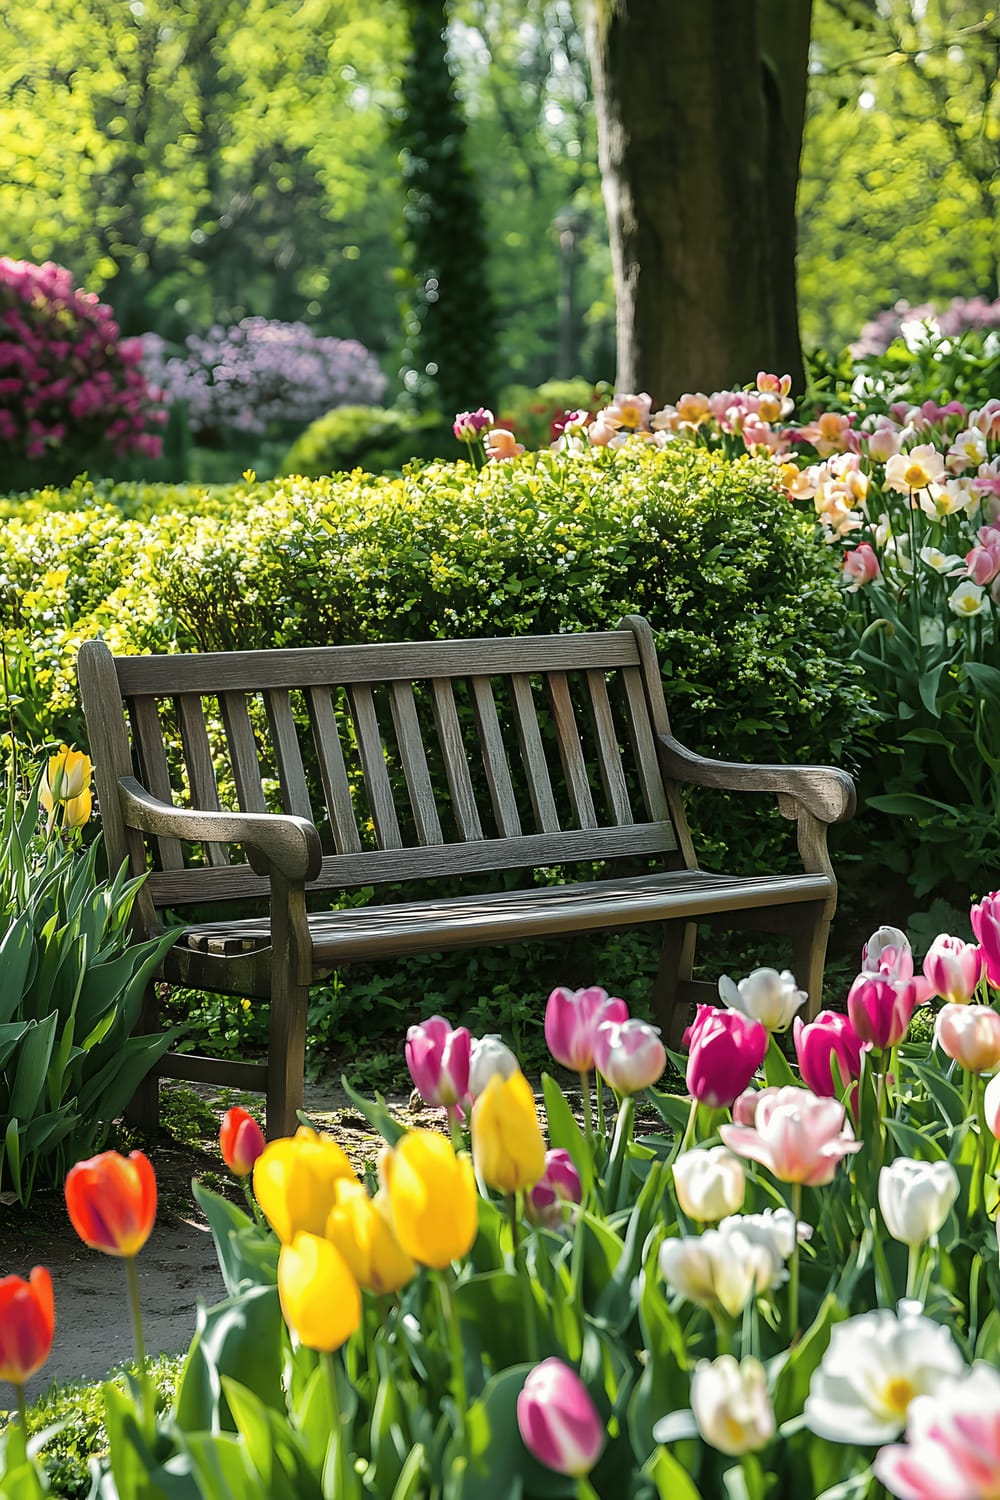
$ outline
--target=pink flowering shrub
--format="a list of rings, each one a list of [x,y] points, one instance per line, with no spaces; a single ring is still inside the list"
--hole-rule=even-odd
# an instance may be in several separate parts
[[[318,336],[303,323],[290,324],[252,316],[229,328],[213,327],[205,336],[189,335],[184,355],[171,356],[163,339],[150,333],[143,339],[143,364],[147,375],[163,388],[170,403],[185,402],[193,434],[208,444],[246,435],[262,436],[272,429],[302,429],[335,407],[378,404],[388,384],[374,357],[357,341]]]
[[[61,469],[103,453],[159,457],[162,439],[148,428],[162,426],[167,414],[157,407],[158,393],[149,383],[140,366],[142,350],[138,340],[122,340],[110,308],[99,302],[95,294],[74,290],[71,272],[51,262],[38,266],[0,256],[0,451],[9,461],[53,459]]]
[[[858,341],[851,346],[851,353],[856,359],[884,353],[896,339],[907,336],[905,325],[918,325],[928,321],[942,337],[953,338],[970,331],[984,334],[1000,328],[1000,299],[991,302],[980,296],[970,298],[955,297],[942,311],[928,303],[913,307],[903,298],[890,309],[885,309],[862,327]]]

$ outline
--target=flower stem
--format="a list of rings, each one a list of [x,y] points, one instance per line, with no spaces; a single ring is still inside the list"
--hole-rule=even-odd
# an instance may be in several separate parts
[[[690,1109],[683,1137],[677,1154],[682,1155],[689,1147],[695,1138],[695,1128],[699,1106],[698,1099],[692,1098]]]
[[[136,1259],[134,1255],[125,1258],[125,1263],[129,1302],[134,1332],[137,1362],[139,1369],[147,1431],[151,1437],[155,1424],[155,1405],[150,1377],[148,1370],[143,1331]]]
[[[466,1417],[468,1402],[460,1325],[456,1316],[449,1281],[449,1272],[443,1269],[437,1275],[444,1335],[450,1354],[452,1369],[452,1387],[455,1395],[458,1418],[458,1434],[464,1442]]]
[[[340,1500],[350,1495],[348,1468],[347,1439],[339,1393],[334,1355],[329,1351],[322,1351],[319,1357],[325,1374],[332,1415],[331,1430],[336,1442],[336,1457],[333,1475],[334,1483],[331,1489],[331,1500]]]
[[[456,1153],[462,1150],[465,1145],[462,1127],[460,1123],[457,1106],[447,1106],[446,1109],[452,1146]]]
[[[580,1071],[581,1094],[583,1106],[585,1133],[588,1149],[592,1149],[593,1141],[592,1106],[589,1073],[585,1070]]]
[[[627,1095],[620,1101],[618,1115],[609,1164],[607,1205],[609,1210],[613,1210],[618,1200],[634,1124],[635,1102],[633,1095]]]
[[[26,1406],[23,1383],[15,1382],[15,1388],[17,1403],[17,1410],[20,1425],[25,1437],[25,1443],[27,1440],[27,1423]]]
[[[587,1476],[580,1476],[577,1481],[577,1494],[578,1500],[601,1500],[599,1495]]]
[[[921,1256],[921,1248],[917,1245],[909,1245],[908,1250],[908,1258],[906,1288],[906,1295],[908,1299],[913,1298],[916,1294],[918,1282],[918,1275]]]
[[[515,1191],[506,1195],[507,1209],[511,1227],[513,1256],[515,1263],[519,1246],[519,1194]]]
[[[789,1265],[789,1338],[790,1344],[797,1338],[799,1330],[799,1291],[800,1249],[798,1235],[798,1225],[801,1214],[802,1192],[802,1183],[792,1183],[791,1188],[791,1208],[794,1220],[793,1230],[794,1243]]]

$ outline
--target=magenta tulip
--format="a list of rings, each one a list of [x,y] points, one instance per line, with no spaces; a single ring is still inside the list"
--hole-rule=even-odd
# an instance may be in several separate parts
[[[796,1019],[793,1033],[795,1050],[802,1078],[811,1091],[821,1097],[839,1098],[850,1081],[860,1079],[861,1057],[865,1047],[848,1016],[824,1009],[810,1024]]]
[[[945,934],[940,934],[933,942],[923,962],[923,972],[934,993],[950,1003],[968,1003],[974,994],[985,970],[986,962],[983,950],[976,945]]]
[[[713,1108],[730,1106],[744,1091],[763,1060],[768,1046],[768,1033],[763,1024],[732,1010],[722,1010],[708,1004],[699,1004],[694,1021],[684,1034],[684,1042],[689,1049],[686,1079],[688,1090],[696,1100]]]
[[[855,1032],[863,1042],[880,1049],[890,1048],[898,1044],[905,1035],[915,1006],[928,997],[930,987],[923,978],[894,981],[863,972],[855,980],[849,992],[847,1002],[848,1016]]]
[[[619,1095],[632,1095],[656,1082],[665,1070],[667,1058],[658,1028],[634,1018],[625,1021],[601,1020],[596,1029],[594,1039],[594,1062],[599,1072]]]
[[[466,1101],[468,1096],[471,1038],[468,1028],[453,1029],[447,1020],[439,1016],[433,1016],[424,1022],[408,1029],[405,1050],[407,1064],[415,1086],[426,1104],[452,1109]]]
[[[984,954],[988,983],[995,988],[1000,988],[1000,891],[995,891],[982,898],[979,903],[972,906],[970,913],[970,920],[973,932]]]
[[[527,1194],[526,1205],[528,1216],[535,1222],[554,1228],[560,1227],[566,1220],[568,1207],[582,1201],[582,1185],[580,1175],[568,1151],[563,1148],[555,1148],[546,1151],[544,1176]]]
[[[594,1040],[597,1027],[603,1021],[625,1022],[630,1015],[623,999],[609,996],[602,987],[592,986],[576,991],[558,987],[551,993],[547,1002],[544,1025],[546,1043],[554,1059],[565,1067],[579,1073],[588,1072],[594,1068]]]
[[[762,1163],[779,1181],[816,1186],[831,1183],[841,1157],[860,1151],[862,1143],[854,1139],[846,1123],[844,1105],[831,1098],[822,1098],[803,1088],[784,1086],[758,1104],[753,1128],[733,1124],[720,1126],[719,1133],[725,1145],[738,1156]]]
[[[555,1472],[579,1479],[588,1474],[600,1456],[605,1442],[605,1432],[595,1405],[579,1376],[563,1362],[553,1356],[531,1370],[517,1399],[517,1420],[521,1436],[528,1451],[545,1466]]]

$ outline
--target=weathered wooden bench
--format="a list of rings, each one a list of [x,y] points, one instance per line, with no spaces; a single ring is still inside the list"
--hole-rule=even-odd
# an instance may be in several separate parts
[[[792,934],[795,973],[817,1009],[836,884],[826,848],[826,825],[851,816],[855,800],[852,780],[836,768],[736,765],[692,754],[671,736],[651,627],[632,615],[613,631],[545,636],[115,658],[101,640],[81,646],[79,676],[109,860],[149,874],[136,907],[144,932],[161,931],[179,908],[224,904],[227,920],[195,920],[182,931],[163,964],[163,978],[195,989],[270,1001],[267,1064],[167,1054],[158,1071],[169,1076],[266,1090],[269,1134],[290,1132],[301,1102],[309,988],[349,962],[653,922],[665,924],[655,999],[658,1017],[676,1041],[691,1000],[714,998],[714,987],[691,980],[698,920]],[[737,876],[699,870],[682,803],[683,784],[776,794],[782,814],[795,820],[804,873]],[[479,875],[489,892],[311,911],[316,893]],[[499,872],[578,865],[630,861],[633,873],[511,890]],[[148,1124],[155,1118],[155,1077],[137,1103]],[[267,916],[241,914],[266,897]]]

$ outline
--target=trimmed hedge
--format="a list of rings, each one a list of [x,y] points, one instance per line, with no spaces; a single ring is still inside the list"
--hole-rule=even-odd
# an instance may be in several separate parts
[[[289,449],[281,465],[281,474],[315,477],[362,468],[379,474],[401,471],[412,460],[431,460],[454,456],[459,446],[448,422],[436,414],[422,414],[401,409],[354,405],[333,409],[314,421]]]

